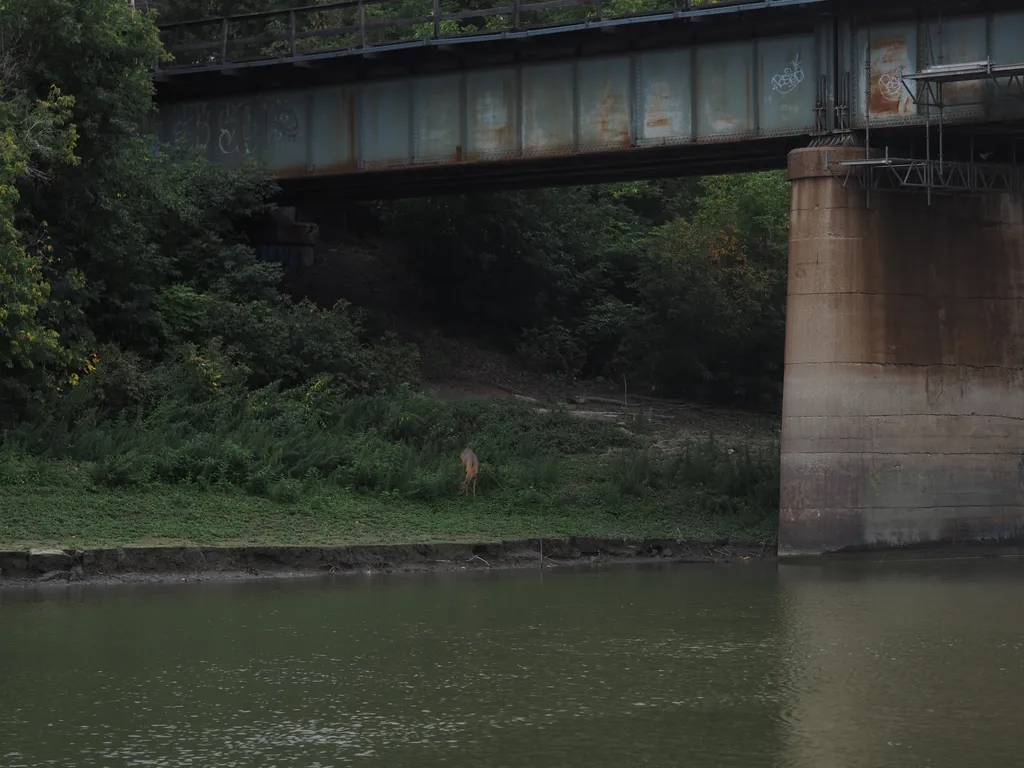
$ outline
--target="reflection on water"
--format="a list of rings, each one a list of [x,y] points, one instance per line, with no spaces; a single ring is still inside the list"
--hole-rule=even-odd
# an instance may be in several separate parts
[[[839,569],[782,567],[780,577],[789,641],[787,661],[793,692],[786,715],[786,766],[864,766],[961,766],[1017,764],[1021,761],[1017,733],[1024,696],[1024,578],[1020,563],[968,563],[908,563],[873,569],[849,566]]]
[[[1024,581],[1017,561],[758,567],[682,567],[407,577],[341,578],[331,581],[0,592],[0,766],[164,766],[325,768],[352,764],[398,768],[449,766],[600,768],[615,766],[791,766],[795,768],[1011,765],[1018,759],[1016,731],[1024,698]]]

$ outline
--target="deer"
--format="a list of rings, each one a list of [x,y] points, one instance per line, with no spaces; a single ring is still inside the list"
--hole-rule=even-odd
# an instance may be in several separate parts
[[[467,446],[460,454],[460,460],[464,466],[466,471],[466,475],[460,486],[460,491],[466,494],[468,484],[472,481],[473,494],[475,498],[477,477],[479,472],[479,462],[478,458],[472,449]]]

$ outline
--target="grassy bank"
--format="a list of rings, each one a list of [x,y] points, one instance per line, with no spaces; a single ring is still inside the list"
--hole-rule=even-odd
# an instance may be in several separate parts
[[[700,540],[774,541],[777,503],[777,457],[771,449],[729,448],[713,439],[681,443],[669,453],[652,449],[656,437],[638,423],[631,434],[619,426],[588,423],[556,408],[543,411],[524,403],[475,399],[447,402],[412,394],[376,398],[336,399],[305,391],[226,394],[198,404],[163,403],[142,416],[101,422],[85,413],[76,421],[57,414],[51,422],[7,434],[0,456],[0,548],[183,544],[333,545],[473,541],[581,535],[607,537],[666,537]],[[456,455],[466,443],[473,446],[482,460],[477,497],[460,497],[457,491],[462,471]]]

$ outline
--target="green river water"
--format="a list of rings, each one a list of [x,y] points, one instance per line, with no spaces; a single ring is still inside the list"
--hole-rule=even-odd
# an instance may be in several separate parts
[[[1013,559],[816,565],[682,566],[391,576],[352,576],[293,581],[0,590],[0,767],[329,768],[335,766],[510,768],[712,767],[879,768],[1024,765],[1019,731],[1024,720],[1024,563]]]

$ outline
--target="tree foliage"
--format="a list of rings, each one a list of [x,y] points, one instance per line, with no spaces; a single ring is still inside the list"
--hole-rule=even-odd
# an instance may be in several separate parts
[[[670,395],[769,407],[777,405],[781,392],[789,189],[783,174],[765,173],[691,180],[663,181],[418,200],[381,206],[386,228],[404,238],[437,318],[451,332],[488,335],[498,342],[515,343],[522,354],[540,366],[572,376],[597,375],[621,381],[623,376]]]
[[[388,339],[371,338],[357,315],[342,305],[329,312],[291,301],[279,292],[280,267],[259,260],[246,236],[246,223],[267,210],[276,185],[254,166],[231,171],[197,158],[160,151],[149,127],[154,111],[150,65],[163,54],[153,19],[118,0],[0,0],[0,367],[0,423],[52,405],[52,401],[104,367],[106,357],[132,356],[143,366],[221,356],[248,371],[247,386],[331,373],[359,392],[391,387],[412,376],[415,352]]]
[[[627,366],[671,393],[764,406],[777,404],[781,398],[789,189],[782,173],[706,178],[692,215],[663,225],[642,240],[635,285],[638,299],[635,321],[624,336]]]
[[[23,232],[16,223],[20,208],[22,187],[28,183],[40,183],[48,179],[53,168],[75,163],[73,151],[77,136],[69,117],[74,100],[52,87],[40,99],[16,86],[24,74],[26,64],[15,45],[18,31],[3,24],[0,28],[0,372],[0,403],[17,398],[26,398],[31,393],[58,388],[75,363],[75,353],[62,342],[57,327],[58,314],[51,305],[52,288],[46,273],[53,264],[53,250],[44,220],[34,232]],[[8,10],[6,2],[0,2],[0,20]]]
[[[254,166],[231,170],[159,148],[149,129],[154,110],[150,65],[163,54],[152,17],[115,0],[0,0],[0,407],[0,422],[54,407],[55,398],[73,405],[73,414],[95,409],[110,415],[144,400],[142,380],[180,388],[188,397],[213,398],[226,387],[298,386],[326,375],[336,391],[367,394],[395,389],[416,377],[416,350],[369,326],[345,302],[322,308],[288,298],[280,289],[281,268],[257,258],[245,224],[268,210],[276,185]],[[505,343],[538,367],[572,376],[601,376],[679,396],[777,406],[781,384],[788,186],[778,173],[413,200],[371,206],[383,229],[408,243],[409,265],[424,285],[435,317],[446,331]],[[195,15],[228,10],[206,0],[189,0]]]

